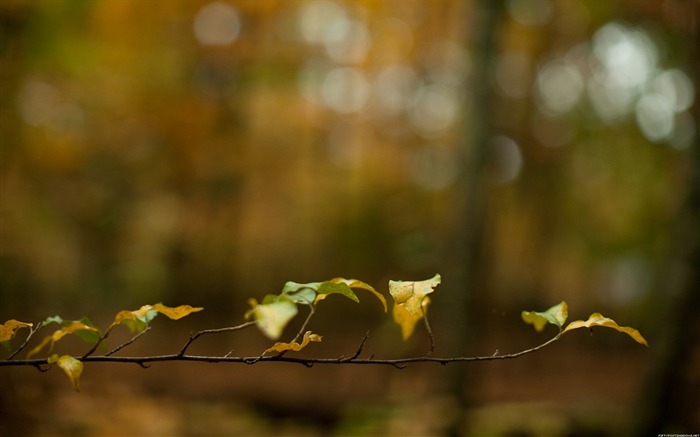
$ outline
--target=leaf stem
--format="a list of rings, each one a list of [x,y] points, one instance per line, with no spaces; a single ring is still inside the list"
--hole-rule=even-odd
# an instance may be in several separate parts
[[[129,340],[110,351],[104,355],[109,356],[115,353],[134,342],[152,328],[149,324],[146,328],[134,336]]]

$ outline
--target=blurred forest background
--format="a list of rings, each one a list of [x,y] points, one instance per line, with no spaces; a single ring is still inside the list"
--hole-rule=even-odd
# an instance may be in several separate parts
[[[104,328],[117,311],[154,303],[202,305],[206,310],[176,324],[163,319],[126,355],[175,352],[191,330],[239,325],[249,298],[279,292],[285,281],[310,282],[340,276],[360,279],[386,293],[388,279],[422,280],[441,272],[444,281],[434,295],[431,316],[439,356],[516,352],[546,340],[518,320],[522,309],[543,310],[565,299],[573,321],[596,311],[640,330],[652,344],[649,351],[614,332],[573,333],[550,348],[515,361],[455,366],[416,365],[402,371],[358,366],[227,365],[161,364],[147,370],[100,364],[87,366],[78,395],[57,371],[39,375],[34,368],[0,370],[0,417],[7,433],[31,435],[442,435],[456,420],[468,435],[563,435],[700,431],[700,348],[698,344],[698,212],[700,155],[698,144],[698,0],[534,0],[482,1],[359,0],[355,1],[285,0],[2,0],[0,25],[0,318],[37,322],[54,313],[71,320],[86,316]],[[361,303],[323,301],[314,327],[325,343],[309,346],[311,356],[351,355],[367,329],[372,332],[365,352],[387,357],[423,354],[428,341],[420,326],[411,342],[402,343],[399,330],[371,299],[360,294]],[[256,330],[204,340],[196,353],[256,355],[269,344]]]

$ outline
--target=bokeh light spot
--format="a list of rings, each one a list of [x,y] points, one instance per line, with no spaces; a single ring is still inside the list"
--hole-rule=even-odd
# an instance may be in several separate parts
[[[222,46],[228,45],[237,39],[239,34],[241,25],[238,13],[234,7],[226,3],[216,1],[205,5],[200,9],[195,18],[193,28],[195,36],[201,45]]]

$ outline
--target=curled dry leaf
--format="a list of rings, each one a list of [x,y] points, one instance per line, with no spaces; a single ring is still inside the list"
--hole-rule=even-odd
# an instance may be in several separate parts
[[[311,342],[321,342],[322,338],[320,335],[312,333],[311,331],[306,331],[304,335],[301,343],[295,342],[286,343],[280,342],[275,343],[274,345],[263,352],[263,355],[272,352],[277,352],[294,351],[298,352],[305,347]]]

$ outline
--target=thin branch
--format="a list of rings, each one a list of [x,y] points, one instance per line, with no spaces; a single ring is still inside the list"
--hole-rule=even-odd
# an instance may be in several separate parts
[[[227,356],[205,356],[177,354],[141,357],[101,356],[89,356],[80,360],[84,362],[133,363],[146,367],[154,362],[177,361],[185,361],[215,363],[238,363],[253,364],[261,362],[278,362],[295,363],[310,367],[316,364],[347,364],[370,365],[388,365],[398,368],[403,368],[412,363],[437,363],[442,364],[513,359],[538,351],[552,344],[562,336],[560,331],[556,336],[537,346],[518,352],[507,354],[496,354],[484,356],[464,357],[436,357],[428,356],[391,359],[375,359],[373,355],[368,358],[358,358],[359,352],[349,359],[327,358],[303,358],[284,356],[241,357]],[[46,363],[46,358],[40,359],[12,360],[0,360],[0,367],[7,366],[33,366],[38,367]],[[217,330],[201,331],[197,334],[203,333],[220,332],[241,329],[245,325]]]
[[[36,332],[44,326],[43,323],[44,322],[40,322],[36,324],[36,327],[32,327],[31,326],[30,331],[25,340],[15,351],[8,356],[7,360],[11,360],[20,352],[27,346],[30,340]]]
[[[298,342],[302,337],[311,318],[314,314],[315,312],[315,308],[313,304],[307,304],[309,307],[310,311],[297,334],[292,341],[293,342]]]
[[[90,350],[83,355],[82,359],[84,359],[94,353],[102,342],[107,339],[107,338],[111,332],[114,326],[115,325],[111,325],[100,338]]]
[[[129,340],[110,351],[104,355],[109,356],[117,352],[127,346],[131,344],[151,329],[150,325],[143,330],[137,334]]]
[[[198,338],[203,335],[210,334],[226,332],[235,331],[243,329],[253,325],[257,322],[253,321],[249,321],[237,326],[221,328],[205,330],[199,331],[195,333],[191,333],[189,339],[181,349],[177,355],[178,356],[182,357],[191,344]]]
[[[350,361],[352,361],[358,358],[361,353],[364,346],[369,337],[369,332],[368,330],[359,345],[356,351],[353,356],[346,358],[345,359],[342,355],[338,360],[339,363]]]

